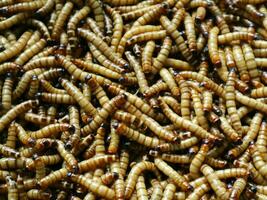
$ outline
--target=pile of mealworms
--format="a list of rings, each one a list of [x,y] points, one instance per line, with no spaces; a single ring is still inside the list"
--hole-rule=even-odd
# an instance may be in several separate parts
[[[136,200],[156,199],[199,200],[238,200],[267,199],[267,85],[267,0],[71,0],[0,0],[0,191],[0,198],[13,200],[22,199],[92,200],[99,199]]]

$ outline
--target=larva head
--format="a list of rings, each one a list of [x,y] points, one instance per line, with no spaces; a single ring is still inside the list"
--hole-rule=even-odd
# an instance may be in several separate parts
[[[257,191],[257,186],[256,185],[252,183],[248,183],[248,188],[251,192],[256,193]]]
[[[112,175],[115,180],[117,180],[119,177],[119,173],[115,172],[112,172]]]
[[[123,123],[119,123],[118,121],[114,121],[114,123],[112,123],[112,126],[116,131],[118,133],[122,132],[126,127]]]
[[[32,76],[32,80],[38,80],[38,76],[34,75]]]
[[[1,45],[0,48],[0,52],[4,51],[5,50],[7,49],[5,47]]]
[[[71,150],[73,147],[73,145],[71,141],[70,140],[66,142],[65,146],[66,150]]]
[[[51,199],[52,195],[50,192],[42,192],[42,197],[45,199]]]
[[[67,174],[67,178],[70,178],[75,176],[72,172],[68,172]]]
[[[46,37],[47,45],[51,47],[51,46],[55,46],[56,45],[56,41],[51,39],[52,38],[47,38]]]
[[[45,79],[41,79],[40,81],[41,85],[46,85],[47,81]]]
[[[181,138],[180,140],[179,136],[174,136],[172,140],[174,143],[178,143],[179,144],[181,142]]]
[[[89,134],[86,138],[85,143],[89,143],[91,140],[92,142],[95,136],[93,134]]]
[[[74,174],[77,174],[79,172],[79,168],[78,165],[74,165],[70,167],[73,169],[71,169]]]
[[[8,7],[4,7],[0,8],[0,14],[4,15],[8,14],[8,9],[9,11]]]
[[[103,123],[99,126],[104,129],[104,131],[108,129],[109,126],[108,123]]]
[[[213,142],[214,146],[221,146],[224,138],[222,138],[217,136],[213,136],[213,135],[208,138],[208,139],[212,141],[210,142]]]
[[[210,6],[214,5],[214,2],[209,0],[206,0],[208,6]]]
[[[249,95],[251,91],[251,87],[247,86],[249,85],[243,81],[239,80],[240,79],[235,79],[236,83],[236,86],[239,91],[246,95]]]
[[[204,110],[205,114],[208,114],[209,115],[209,119],[211,123],[216,125],[219,126],[220,126],[221,122],[220,118],[219,117],[219,116],[212,112],[207,111],[209,110]]]
[[[27,142],[30,147],[31,145],[31,147],[35,146],[36,142],[36,140],[32,138],[29,138]]]
[[[207,139],[203,139],[202,141],[202,145],[213,146],[211,145],[215,142],[213,140]]]
[[[196,17],[195,20],[196,27],[197,25],[199,27],[201,24],[202,20],[200,18]]]
[[[19,158],[20,157],[20,153],[18,152],[14,152],[14,156],[15,158]]]
[[[12,62],[12,67],[10,69],[11,72],[15,72],[16,74],[17,75],[22,72],[22,74],[25,73],[21,66],[21,65],[13,63]]]
[[[85,36],[86,35],[86,31],[85,30],[81,28],[77,28],[77,34],[83,36]]]
[[[32,159],[35,160],[38,158],[38,154],[36,152],[34,155],[33,153]]]
[[[128,81],[126,81],[127,79],[127,77],[123,76],[121,76],[118,80],[119,83],[124,84]]]
[[[128,71],[130,68],[130,67],[129,63],[124,63],[124,65],[122,67],[126,70]]]
[[[57,64],[61,65],[63,62],[65,57],[59,54],[55,54],[54,56],[57,63]]]
[[[159,154],[159,152],[155,150],[150,150],[149,153],[150,156],[157,157]]]
[[[45,138],[43,141],[44,146],[47,147],[56,147],[57,143],[55,139],[53,139]]]
[[[161,108],[162,110],[163,108],[163,110],[168,108],[168,106],[165,102],[160,96],[158,99],[159,104]]]
[[[39,104],[40,103],[39,100],[31,100],[31,104],[33,107],[37,107]]]
[[[63,77],[59,77],[58,80],[58,82],[62,85],[67,82],[67,80],[62,78]]]
[[[7,73],[6,74],[6,78],[10,78],[10,79],[14,78],[14,77],[13,73],[9,72]]]
[[[188,192],[192,192],[194,189],[194,187],[192,185],[188,184],[187,186],[187,190]]]
[[[194,147],[189,148],[188,153],[190,156],[194,156],[198,151],[199,148],[196,146],[192,146]]]
[[[68,125],[68,130],[73,134],[74,133],[76,129],[75,125]]]
[[[114,102],[115,106],[119,108],[123,106],[127,101],[127,95],[123,93],[118,96],[114,98]]]
[[[39,102],[40,98],[41,100],[42,94],[41,92],[37,92],[34,97],[35,97],[36,100],[34,100]],[[39,103],[38,102],[38,104],[39,104]],[[36,106],[37,106],[37,105],[36,104]]]
[[[237,137],[234,142],[234,145],[241,145],[243,142],[241,137]]]
[[[93,79],[92,75],[88,74],[88,76],[87,74],[84,80],[87,84],[91,85],[91,82],[93,82],[92,79]]]
[[[264,87],[264,84],[259,81],[255,80],[251,80],[251,85],[252,83],[253,87],[257,89],[257,88]]]
[[[104,88],[102,89],[108,90],[109,90],[109,89],[111,86],[111,84],[104,83],[102,87]]]
[[[223,114],[221,109],[217,106],[214,105],[213,108],[213,110],[216,115],[221,116]]]
[[[170,6],[168,2],[164,2],[160,4],[161,7],[166,10],[170,8]]]
[[[233,164],[235,167],[239,167],[246,168],[248,167],[248,164],[243,162],[239,160],[234,160]]]

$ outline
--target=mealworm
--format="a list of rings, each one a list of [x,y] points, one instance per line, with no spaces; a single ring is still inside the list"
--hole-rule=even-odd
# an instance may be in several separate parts
[[[51,12],[55,4],[55,0],[50,0],[46,1],[44,5],[39,9],[36,11],[34,15],[38,18],[42,17],[40,16],[45,16],[47,14]]]
[[[188,196],[186,199],[186,200],[193,199],[191,200],[195,199],[198,199],[202,197],[204,197],[202,196],[210,190],[210,188],[209,184],[205,183],[203,184],[198,187],[189,195]]]
[[[232,41],[237,40],[241,40],[252,41],[254,37],[254,34],[250,33],[242,32],[234,32],[232,33],[227,33],[222,35],[218,35],[218,44],[223,44],[230,43]]]
[[[184,191],[189,191],[193,189],[191,185],[186,181],[184,177],[177,172],[175,170],[162,160],[158,158],[156,158],[154,162],[157,167],[160,170],[169,177],[171,178],[175,185],[179,187]]]
[[[247,182],[246,178],[247,180],[246,176],[245,178],[238,178],[235,182],[232,188],[232,190],[229,197],[231,199],[235,199],[239,198],[239,197],[244,189],[245,189]]]
[[[49,93],[41,92],[43,93],[38,93],[37,92],[36,97],[42,101],[51,103],[56,104],[75,104],[76,102],[76,100],[74,98],[67,94],[63,94]]]
[[[236,3],[245,4],[258,4],[263,3],[266,1],[264,0],[238,0],[234,3],[238,4]]]
[[[220,117],[220,127],[224,133],[224,135],[225,133],[227,137],[235,142],[239,143],[241,142],[241,138],[240,137],[237,133],[231,126],[228,122],[226,118],[222,117]]]
[[[122,14],[122,16],[123,20],[128,21],[132,19],[136,19],[140,17],[150,10],[158,6],[156,5],[151,5],[147,6],[144,7],[143,5],[142,7],[132,11],[125,13]]]
[[[50,84],[51,83],[43,79],[42,80],[41,78],[40,83],[43,89],[50,93],[61,94],[65,94],[67,93],[66,90],[56,88]]]
[[[17,200],[19,199],[19,195],[18,191],[17,184],[14,180],[10,179],[12,178],[8,176],[9,177],[6,177],[8,188],[8,199],[12,199]]]
[[[89,7],[92,8],[92,11],[94,14],[95,19],[97,23],[101,30],[102,32],[104,29],[104,25],[105,27],[104,20],[104,13],[101,5],[100,2],[93,0],[89,0],[88,3]]]
[[[152,65],[153,63],[152,72],[155,73],[156,71],[160,71],[164,65],[167,60],[167,58],[169,54],[171,47],[172,43],[171,38],[167,36],[163,41],[163,42],[160,52],[159,52],[157,57],[154,59],[152,59]]]
[[[112,8],[108,6],[105,7],[109,15],[111,15],[112,18],[114,22],[112,38],[110,43],[111,45],[111,49],[115,52],[116,52],[120,41],[123,33],[123,21],[121,16],[117,11]]]
[[[159,30],[161,31],[149,32],[143,33],[136,35],[132,37],[128,40],[127,39],[126,45],[129,46],[133,45],[134,44],[143,42],[151,40],[158,40],[162,39],[166,37],[166,31],[164,30]]]
[[[27,146],[34,146],[36,144],[36,140],[29,135],[28,135],[24,129],[20,124],[16,123],[14,124],[16,128],[18,133],[17,134],[18,138],[20,142]]]
[[[37,100],[29,100],[24,102],[20,104],[19,104],[12,108],[4,115],[0,118],[0,132],[4,130],[4,128],[14,120],[18,115],[23,113],[32,108],[37,106],[39,103],[39,101]]]
[[[227,111],[230,117],[232,126],[236,130],[239,135],[242,135],[242,127],[240,119],[237,114],[235,100],[235,92],[234,94],[235,88],[235,82],[234,77],[236,76],[234,70],[231,70],[228,75],[228,79],[226,83],[225,90],[226,94],[225,92],[226,105]]]
[[[167,17],[163,16],[161,16],[160,19],[161,24],[166,30],[169,35],[174,39],[176,44],[177,44],[179,49],[183,56],[188,62],[192,62],[192,55],[191,53],[186,46],[184,40],[177,30],[176,30],[175,26],[171,23]]]
[[[89,101],[82,93],[77,87],[67,80],[65,79],[60,79],[59,81],[64,88],[70,96],[72,96],[77,102],[81,107],[82,108],[89,114],[93,116],[95,116],[97,112],[93,105],[89,102]]]
[[[208,152],[211,145],[210,145],[207,140],[205,144],[205,140],[203,144],[202,144],[200,149],[196,155],[192,160],[189,167],[189,174],[192,178],[196,178],[200,176],[200,168],[203,163],[205,160]]]
[[[25,46],[27,41],[30,37],[32,33],[28,31],[24,32],[23,34],[15,44],[8,49],[7,49],[0,53],[0,61],[1,63],[15,56],[21,52]]]
[[[152,118],[154,118],[159,121],[164,119],[164,117],[158,113],[156,114],[153,110],[145,101],[138,97],[130,93],[123,90],[118,87],[110,85],[105,85],[105,86],[109,92],[110,92],[117,95],[121,93],[123,93],[127,96],[127,100],[137,108],[141,110],[144,114],[146,114]]]
[[[89,171],[103,166],[116,160],[118,158],[114,155],[99,155],[99,156],[82,161],[78,163],[78,168],[80,173]]]
[[[52,194],[47,192],[36,189],[32,189],[27,192],[27,197],[30,199],[47,199],[51,198]]]
[[[190,101],[191,95],[188,84],[186,82],[181,76],[177,75],[176,74],[175,79],[179,86],[181,91],[181,113],[182,117],[189,120],[190,118]]]
[[[166,12],[166,7],[167,9],[168,5],[164,3],[160,4],[158,4],[158,6],[152,9],[146,13],[142,16],[140,17],[134,22],[133,27],[142,26],[149,23],[153,20],[156,19]]]
[[[172,111],[170,109],[166,103],[162,100],[160,100],[160,106],[162,107],[163,111],[173,123],[175,123],[177,126],[189,131],[193,132],[197,136],[203,138],[211,139],[212,140],[216,140],[216,137],[215,137],[206,131],[202,128],[197,125],[194,124],[188,120],[184,119],[180,117]]]
[[[149,137],[144,135],[144,134],[139,133],[139,132],[132,129],[128,127],[124,124],[120,123],[121,124],[116,124],[114,128],[115,128],[117,134],[122,135],[123,135],[130,138],[130,139],[134,140],[139,143],[144,145],[145,146],[149,147],[154,148],[160,144],[162,142],[156,138]]]
[[[225,188],[222,182],[220,181],[212,168],[205,164],[201,166],[201,170],[203,174],[204,174],[211,186],[211,187],[215,192],[217,196],[221,199],[228,199],[229,197],[229,193]]]
[[[184,22],[185,26],[185,30],[189,45],[188,43],[188,45],[190,50],[193,54],[196,53],[197,49],[196,40],[196,36],[193,20],[189,13],[185,14]]]
[[[32,138],[36,138],[37,139],[51,137],[52,135],[56,135],[60,132],[69,130],[72,131],[73,131],[74,127],[71,125],[64,123],[57,123],[53,124],[50,124],[44,127],[43,128],[36,131],[29,132],[29,134]]]
[[[25,158],[15,158],[7,157],[5,158],[1,158],[0,161],[0,168],[4,170],[11,169],[21,169],[26,167],[28,162],[29,162],[29,160]]]
[[[193,102],[193,106],[196,114],[196,118],[197,122],[200,126],[206,130],[207,130],[209,129],[209,125],[207,120],[204,115],[205,115],[203,110],[204,108],[203,109],[203,104],[201,102],[200,96],[199,94],[196,90],[192,89],[191,91],[191,95]]]
[[[12,103],[12,91],[14,83],[14,79],[11,74],[8,73],[3,84],[2,93],[2,105],[3,109],[7,110],[11,109]]]
[[[156,169],[154,163],[153,163],[146,161],[142,161],[133,166],[133,167],[129,173],[129,175],[127,177],[125,184],[125,198],[128,199],[129,199],[132,194],[136,183],[139,175],[144,171],[147,170],[154,171]]]
[[[15,123],[11,123],[8,129],[8,132],[6,141],[5,145],[8,147],[15,149],[16,145],[17,135],[17,130],[15,125],[13,124]]]
[[[37,0],[39,1],[31,2],[24,2],[13,5],[5,6],[7,7],[2,7],[0,10],[1,13],[6,14],[10,14],[20,12],[22,12],[36,10],[43,6],[45,2],[44,0]]]
[[[218,38],[219,29],[216,27],[215,27],[211,29],[208,40],[208,46],[210,58],[212,62],[216,67],[220,67],[221,65],[221,63],[218,52],[218,41],[217,36]]]
[[[108,38],[105,38],[105,37],[101,31],[99,26],[97,24],[95,20],[89,17],[87,17],[86,20],[86,26],[90,28],[93,32],[94,33],[103,40],[108,43],[109,42],[105,40]]]
[[[120,41],[117,51],[117,55],[120,57],[122,57],[122,55],[125,49],[126,43],[128,39],[134,36],[142,33],[149,32],[160,31],[161,29],[161,27],[159,26],[145,25],[147,26],[136,27],[132,29],[131,29],[124,34]]]
[[[89,41],[95,46],[108,58],[115,63],[123,67],[128,67],[128,63],[124,60],[122,58],[118,58],[106,43],[100,38],[94,34],[88,31],[81,29],[78,28],[78,34],[83,37]]]
[[[38,32],[40,36],[40,33],[43,34],[44,38],[47,39],[47,43],[50,44],[51,44],[51,37],[48,29],[45,24],[41,21],[33,19],[28,19],[25,23],[25,24],[30,26],[33,27],[37,28],[39,30]],[[38,39],[37,41],[39,41]]]
[[[20,153],[15,150],[14,149],[4,145],[0,145],[0,153],[5,156],[8,157],[13,157],[18,158],[20,155]]]
[[[114,191],[108,188],[108,187],[98,183],[98,182],[91,180],[93,179],[86,178],[82,175],[80,175],[68,174],[68,175],[72,181],[74,181],[82,185],[88,189],[89,189],[94,193],[102,197],[109,199],[114,199],[115,195]]]
[[[68,172],[69,171],[65,168],[61,168],[61,169],[51,172],[51,173],[40,180],[38,182],[38,186],[39,184],[41,188],[44,189],[51,185],[52,184],[53,184],[61,180],[61,179],[66,177]]]
[[[84,126],[81,130],[81,134],[83,135],[87,135],[98,128],[104,121],[105,119],[117,109],[121,106],[126,103],[127,97],[127,96],[123,94],[118,96],[117,96],[110,100],[108,103],[104,104],[103,108],[101,109],[95,117],[89,124]]]
[[[216,95],[225,97],[225,92],[223,88],[217,84],[207,77],[204,76],[198,73],[189,71],[182,71],[184,72],[179,72],[179,75],[183,77],[184,78],[193,78],[191,79],[195,80],[200,83],[202,82],[206,83],[205,87],[216,93]]]
[[[76,14],[71,17],[67,25],[67,30],[68,40],[70,44],[70,46],[72,50],[76,47],[77,43],[77,39],[76,35],[75,30],[79,21],[86,17],[89,13],[90,12],[90,8],[86,6],[83,7],[83,8],[79,10]]]
[[[250,141],[254,140],[257,135],[260,128],[260,125],[262,121],[263,115],[260,113],[256,113],[254,116],[252,121],[248,132],[242,140],[242,144],[230,150],[229,149],[228,155],[231,157],[236,157],[242,153],[249,145]]]
[[[73,3],[71,2],[67,2],[63,7],[58,16],[56,20],[51,34],[51,38],[54,40],[58,40],[63,27],[65,22],[68,18],[71,13],[71,12],[73,8]]]

